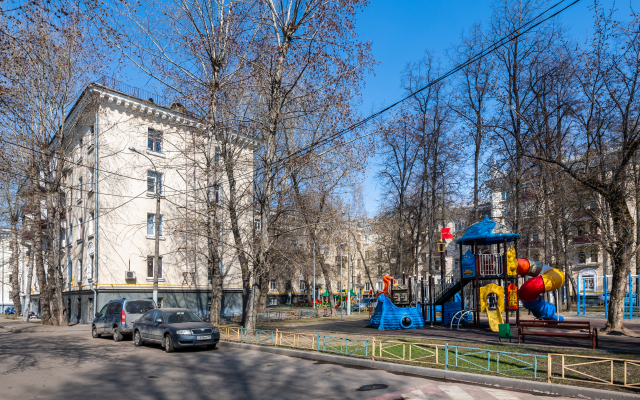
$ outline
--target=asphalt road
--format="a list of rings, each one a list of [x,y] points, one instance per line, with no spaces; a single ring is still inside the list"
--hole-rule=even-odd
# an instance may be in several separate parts
[[[109,338],[92,339],[88,328],[64,329],[52,327],[27,333],[13,333],[0,329],[0,399],[112,399],[286,399],[444,399],[541,400],[549,397],[454,382],[441,381],[397,374],[384,371],[349,367],[254,351],[229,348],[222,343],[217,350],[191,349],[168,354],[158,346],[135,347],[130,340],[117,343]],[[386,388],[367,391],[357,390],[366,385],[386,385]]]

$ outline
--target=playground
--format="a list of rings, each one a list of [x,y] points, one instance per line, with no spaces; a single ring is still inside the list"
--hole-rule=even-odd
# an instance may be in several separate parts
[[[384,289],[374,295],[377,300],[375,308],[369,308],[368,313],[341,323],[326,323],[317,318],[290,324],[323,331],[371,336],[428,338],[436,340],[452,339],[475,342],[502,342],[591,349],[599,348],[612,351],[637,351],[640,343],[640,300],[638,294],[640,278],[630,274],[625,283],[625,327],[638,334],[638,338],[597,334],[605,325],[611,289],[611,276],[599,276],[589,269],[581,270],[575,280],[575,293],[566,293],[565,276],[563,272],[540,261],[518,258],[518,235],[509,231],[507,227],[486,217],[469,227],[456,242],[460,265],[446,274],[442,268],[439,276],[412,276],[404,274],[400,277],[383,276]],[[335,307],[347,309],[357,298],[354,292],[343,289],[340,294],[333,295]],[[326,291],[316,305],[324,313],[316,312],[315,316],[328,318],[329,295]],[[445,240],[454,238],[444,230],[439,245],[440,254],[444,254]],[[574,303],[573,311],[563,311],[563,306],[569,295]]]

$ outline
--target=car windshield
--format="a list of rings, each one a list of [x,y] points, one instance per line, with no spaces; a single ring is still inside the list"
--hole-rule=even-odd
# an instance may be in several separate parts
[[[167,323],[170,324],[174,323],[195,322],[200,322],[201,320],[196,314],[190,311],[173,311],[169,312],[164,312],[167,317]]]
[[[125,309],[127,313],[134,314],[143,314],[148,311],[156,308],[152,301],[144,300],[139,300],[137,301],[130,301],[126,303]]]

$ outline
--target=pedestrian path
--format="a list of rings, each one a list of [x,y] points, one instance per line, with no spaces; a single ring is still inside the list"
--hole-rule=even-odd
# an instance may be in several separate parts
[[[424,385],[405,389],[400,391],[379,396],[367,400],[448,400],[452,399],[457,400],[549,400],[568,399],[564,397],[556,397],[540,396],[528,393],[515,391],[510,391],[506,389],[489,388],[478,386],[461,384],[443,383],[434,382]]]

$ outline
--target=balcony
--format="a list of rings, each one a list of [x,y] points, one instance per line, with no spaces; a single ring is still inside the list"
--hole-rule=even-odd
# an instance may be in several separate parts
[[[580,245],[585,244],[590,244],[601,241],[601,235],[599,234],[583,234],[585,235],[578,236],[574,236],[573,239],[574,244]]]

